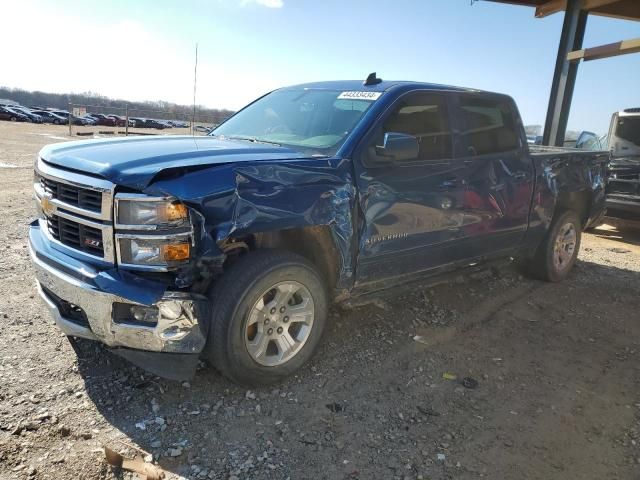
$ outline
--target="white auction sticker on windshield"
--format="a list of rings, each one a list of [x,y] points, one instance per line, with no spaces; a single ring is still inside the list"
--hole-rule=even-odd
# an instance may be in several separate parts
[[[357,91],[346,91],[341,93],[337,98],[339,99],[362,100],[375,101],[381,96],[382,92]]]

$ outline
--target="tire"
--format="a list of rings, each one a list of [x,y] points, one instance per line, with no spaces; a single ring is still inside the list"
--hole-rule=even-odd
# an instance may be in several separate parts
[[[60,123],[59,120],[57,120],[57,119],[52,122],[56,125],[58,125]]]
[[[300,368],[311,358],[321,339],[326,322],[328,307],[328,296],[325,282],[315,267],[303,257],[286,251],[272,250],[261,250],[246,254],[238,259],[225,273],[215,285],[211,295],[212,310],[208,341],[204,351],[207,358],[224,376],[237,383],[249,386],[267,385],[279,382]],[[309,313],[304,315],[292,313],[296,308],[300,311],[313,312],[309,322]],[[289,353],[284,353],[283,344],[290,347]],[[278,297],[284,302],[289,298],[289,303],[278,303]],[[264,311],[258,309],[268,307],[272,303],[272,308]]]
[[[17,118],[14,116],[13,115],[10,119],[10,121],[15,122],[17,121]]]
[[[569,210],[561,211],[553,220],[550,229],[542,242],[537,249],[535,257],[529,263],[529,272],[538,279],[550,282],[559,282],[568,276],[576,262],[580,246],[582,229],[580,220],[576,212]]]

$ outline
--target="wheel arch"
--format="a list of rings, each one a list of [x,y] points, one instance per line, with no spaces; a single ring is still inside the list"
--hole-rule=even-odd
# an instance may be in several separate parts
[[[556,217],[563,212],[569,210],[575,211],[581,222],[582,229],[586,228],[589,218],[590,210],[592,202],[592,193],[588,191],[577,191],[573,192],[560,192],[556,200],[554,215]]]
[[[325,225],[285,229],[274,231],[259,232],[251,235],[247,238],[229,239],[228,245],[236,245],[243,249],[255,250],[264,249],[280,249],[299,254],[311,262],[319,271],[327,283],[328,289],[334,289],[339,281],[341,258],[330,227]],[[233,256],[229,256],[229,261],[233,261]]]

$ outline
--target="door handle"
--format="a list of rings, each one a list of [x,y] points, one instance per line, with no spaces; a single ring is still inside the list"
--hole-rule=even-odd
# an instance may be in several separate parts
[[[513,174],[513,178],[516,180],[523,180],[527,178],[527,174],[524,172],[517,172]]]
[[[461,186],[465,184],[466,183],[464,179],[453,178],[449,178],[442,181],[441,186],[447,188],[451,188]]]

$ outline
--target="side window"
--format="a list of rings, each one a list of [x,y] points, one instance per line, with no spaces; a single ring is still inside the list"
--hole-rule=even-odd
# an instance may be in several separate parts
[[[458,113],[460,121],[462,141],[466,148],[468,155],[481,155],[506,152],[520,148],[520,140],[513,110],[510,102],[502,98],[494,98],[478,97],[470,95],[460,95],[459,100],[459,109]]]
[[[418,93],[404,97],[382,124],[382,131],[379,136],[378,144],[382,144],[384,134],[389,132],[409,134],[416,137],[420,146],[418,160],[434,160],[452,158],[452,136],[449,122],[446,96],[438,94]]]

